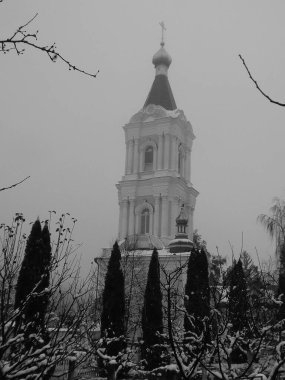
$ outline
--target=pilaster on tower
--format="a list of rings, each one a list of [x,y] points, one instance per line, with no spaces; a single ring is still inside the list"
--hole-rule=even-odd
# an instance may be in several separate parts
[[[161,47],[153,57],[152,62],[155,67],[155,77],[149,93],[142,109],[132,117],[124,127],[126,148],[125,172],[121,180],[117,185],[120,210],[119,235],[120,240],[128,238],[136,242],[136,249],[147,249],[167,247],[170,241],[174,238],[176,229],[176,218],[183,203],[188,222],[186,232],[191,240],[193,233],[193,214],[198,193],[191,184],[191,151],[193,142],[195,138],[191,124],[186,118],[182,110],[177,109],[176,103],[168,79],[168,70],[172,61],[171,57],[164,47],[164,43],[162,39]]]

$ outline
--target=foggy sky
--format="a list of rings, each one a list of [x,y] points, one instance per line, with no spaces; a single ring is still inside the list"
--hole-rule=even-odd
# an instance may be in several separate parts
[[[122,127],[143,105],[154,78],[152,56],[159,49],[160,37],[159,22],[163,20],[166,26],[165,45],[173,60],[169,70],[169,79],[178,108],[183,109],[194,130],[196,137],[192,152],[192,184],[199,191],[194,218],[194,225],[208,243],[209,250],[215,253],[218,245],[220,254],[231,257],[230,243],[237,257],[242,247],[255,257],[255,246],[263,260],[273,253],[273,247],[263,228],[255,222],[259,213],[267,213],[274,196],[285,197],[284,170],[285,109],[272,105],[256,91],[238,57],[240,52],[263,89],[279,101],[285,101],[284,1],[231,1],[227,0],[189,1],[151,1],[119,0],[115,1],[73,0],[5,0],[0,6],[0,37],[8,36],[37,12],[40,14],[30,28],[31,32],[39,29],[39,43],[46,45],[55,42],[59,52],[77,66],[94,73],[99,69],[101,73],[94,79],[69,70],[61,63],[52,64],[48,57],[29,49],[20,58],[14,53],[0,55],[0,124],[1,138],[0,161],[0,187],[11,184],[29,175],[30,179],[15,189],[0,193],[1,223],[10,221],[15,212],[23,212],[28,221],[48,218],[48,210],[68,212],[78,219],[74,240],[84,243],[80,249],[86,267],[103,247],[110,246],[118,232],[118,208],[116,184],[123,174],[125,162],[125,145]]]

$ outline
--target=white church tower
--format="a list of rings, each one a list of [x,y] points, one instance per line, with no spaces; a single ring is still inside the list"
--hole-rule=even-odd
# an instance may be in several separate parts
[[[182,204],[188,220],[187,233],[192,240],[193,232],[193,216],[197,194],[191,182],[191,151],[193,142],[195,138],[192,127],[182,111],[177,108],[168,79],[168,70],[172,60],[165,48],[162,35],[161,47],[153,57],[152,62],[155,68],[155,79],[142,109],[132,117],[124,127],[126,148],[125,172],[121,180],[117,185],[120,211],[119,218],[119,230],[118,237],[120,241],[127,238],[134,241],[137,249],[152,249],[154,245],[158,248],[167,247],[176,234],[176,219],[179,214]]]

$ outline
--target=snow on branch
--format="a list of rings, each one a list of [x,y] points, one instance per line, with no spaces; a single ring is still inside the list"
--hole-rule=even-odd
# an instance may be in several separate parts
[[[53,244],[50,282],[49,286],[40,286],[45,279],[42,275],[18,306],[14,307],[14,293],[10,290],[15,288],[23,257],[26,238],[22,231],[22,226],[25,220],[22,214],[17,213],[11,226],[0,224],[0,249],[2,253],[0,257],[0,376],[1,380],[12,379],[39,379],[45,377],[49,378],[59,363],[63,361],[70,362],[74,356],[75,360],[74,366],[76,367],[89,358],[96,350],[96,342],[91,343],[88,337],[93,335],[94,325],[90,319],[90,312],[92,305],[92,283],[89,276],[81,280],[80,275],[80,265],[76,257],[77,253],[72,246],[72,234],[75,220],[71,218],[72,227],[68,227],[66,218],[68,213],[60,216],[59,229],[55,234],[55,240]],[[48,298],[48,308],[42,324],[37,324],[37,319],[24,323],[26,310],[30,303],[47,296]],[[66,367],[65,372],[69,371]]]

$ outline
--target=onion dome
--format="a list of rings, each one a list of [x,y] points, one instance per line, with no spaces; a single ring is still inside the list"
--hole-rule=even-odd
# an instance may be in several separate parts
[[[164,48],[164,42],[161,42],[161,47],[153,57],[152,61],[155,67],[155,78],[149,93],[146,100],[143,108],[145,108],[150,104],[160,106],[168,110],[176,110],[177,108],[175,100],[168,80],[168,69],[172,61],[172,58]]]
[[[176,221],[177,227],[182,226],[185,228],[178,228],[178,234],[179,232],[181,233],[185,232],[186,227],[188,223],[188,216],[186,214],[184,207],[184,205],[182,205],[180,212],[180,213],[176,219]]]
[[[177,234],[175,235],[175,239],[174,239],[169,243],[169,247],[168,247],[171,253],[175,253],[190,252],[193,246],[193,242],[189,239],[187,234],[186,232],[186,228],[188,224],[188,217],[185,211],[184,206],[185,205],[182,205],[179,216],[176,218]]]
[[[159,65],[164,65],[168,67],[169,67],[172,61],[172,59],[168,52],[166,51],[164,47],[164,43],[162,41],[161,46],[161,48],[155,53],[153,57],[152,62],[156,68]]]

